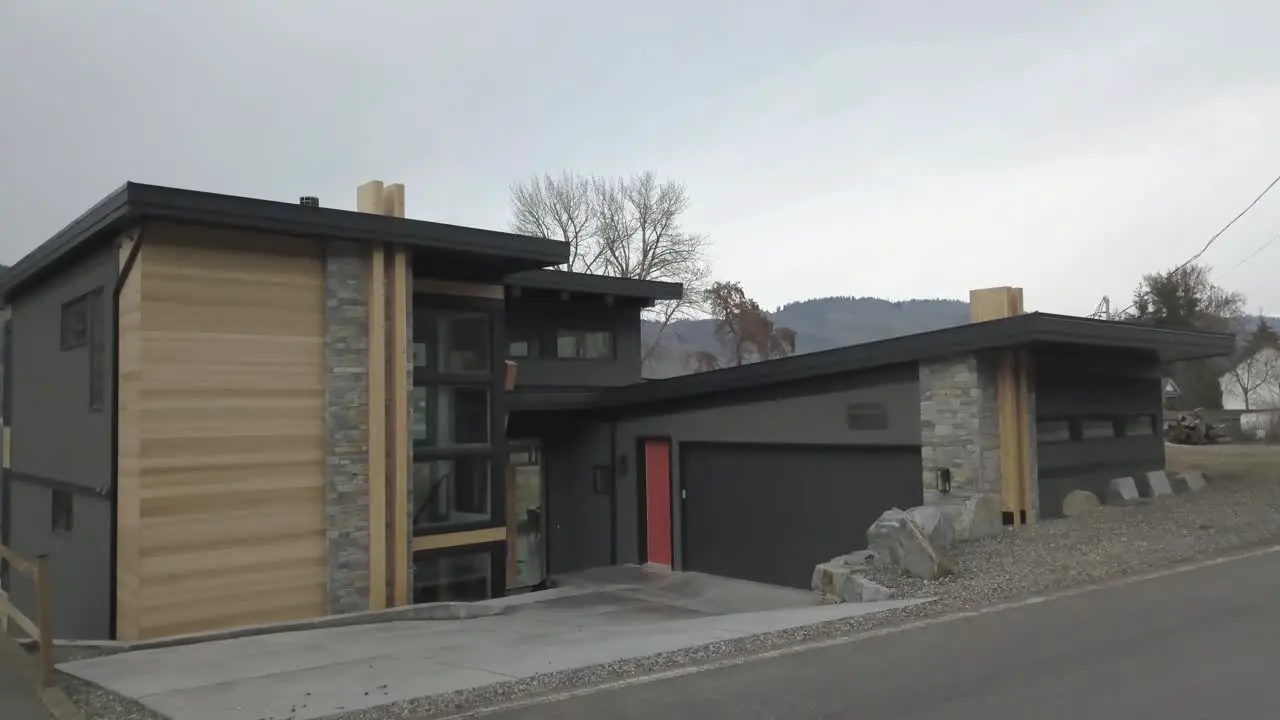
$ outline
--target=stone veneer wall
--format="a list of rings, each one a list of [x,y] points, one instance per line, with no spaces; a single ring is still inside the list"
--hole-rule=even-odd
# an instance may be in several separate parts
[[[326,318],[325,351],[327,372],[326,415],[328,436],[326,498],[329,576],[328,593],[329,613],[336,614],[367,610],[369,606],[369,473],[368,458],[369,430],[368,303],[370,256],[369,249],[358,244],[332,241],[326,246],[325,269]]]
[[[994,362],[973,354],[919,363],[923,484],[926,500],[937,495],[937,468],[951,468],[951,493],[958,495],[993,494],[999,497],[1001,490],[1001,481]]]

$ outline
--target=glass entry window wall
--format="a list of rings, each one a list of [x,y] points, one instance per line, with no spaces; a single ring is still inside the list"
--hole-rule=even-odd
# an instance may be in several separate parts
[[[412,484],[412,527],[415,538],[463,533],[468,535],[415,543],[415,547],[433,547],[414,552],[414,602],[485,599],[503,593],[505,584],[502,569],[508,548],[502,538],[506,525],[504,476],[507,458],[503,418],[504,340],[501,328],[503,301],[492,299],[414,294],[412,318],[410,423],[413,449]]]

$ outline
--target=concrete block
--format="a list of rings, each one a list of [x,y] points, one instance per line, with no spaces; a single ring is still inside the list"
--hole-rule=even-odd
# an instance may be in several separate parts
[[[1141,498],[1134,478],[1126,476],[1112,479],[1109,484],[1106,500],[1106,504],[1124,506],[1140,504]]]
[[[1197,471],[1175,472],[1171,477],[1171,484],[1173,491],[1180,494],[1190,492],[1195,492],[1200,490],[1207,486],[1207,480],[1201,472]]]
[[[1064,497],[1062,505],[1063,515],[1067,517],[1076,517],[1100,506],[1102,502],[1095,493],[1087,490],[1079,489],[1070,492]]]
[[[1140,495],[1145,498],[1156,498],[1173,494],[1173,489],[1168,476],[1164,470],[1148,471],[1139,487]]]

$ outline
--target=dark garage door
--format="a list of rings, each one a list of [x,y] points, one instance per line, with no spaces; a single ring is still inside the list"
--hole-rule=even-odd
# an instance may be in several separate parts
[[[817,448],[804,446],[708,444],[681,443],[683,569],[807,589],[814,565],[866,545],[865,531],[884,510],[895,506],[905,509],[922,503],[922,468],[919,448]]]

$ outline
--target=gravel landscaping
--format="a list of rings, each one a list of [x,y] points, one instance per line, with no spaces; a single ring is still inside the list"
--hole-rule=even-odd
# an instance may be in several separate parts
[[[1203,469],[1211,484],[1199,493],[1170,497],[1135,507],[1102,507],[1077,518],[1045,522],[953,548],[950,554],[958,567],[958,575],[935,582],[881,575],[872,578],[895,591],[895,597],[933,597],[935,601],[909,608],[718,643],[693,649],[575,670],[343,714],[342,720],[425,718],[524,697],[794,645],[803,642],[851,634],[1128,575],[1280,541],[1280,447],[1239,445],[1211,447],[1169,447],[1169,469]],[[153,720],[160,716],[87,683],[63,676],[67,691],[91,717],[106,720]]]

